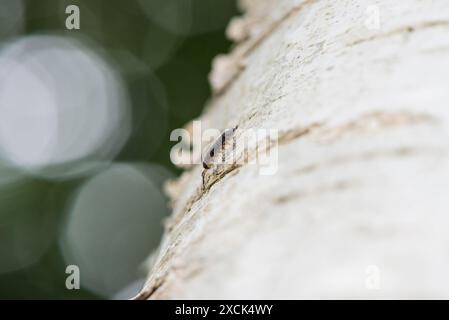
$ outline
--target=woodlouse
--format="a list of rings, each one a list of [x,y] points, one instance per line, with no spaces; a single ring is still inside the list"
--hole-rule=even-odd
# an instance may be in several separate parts
[[[226,155],[225,150],[228,142],[232,137],[232,149],[234,152],[236,145],[236,140],[234,134],[238,127],[238,124],[234,127],[229,129],[224,130],[223,132],[211,146],[210,146],[202,159],[202,163],[204,170],[202,175],[203,181],[203,190],[204,188],[204,182],[205,170],[210,169],[216,160],[216,158],[221,152],[221,162],[223,165],[226,161]]]

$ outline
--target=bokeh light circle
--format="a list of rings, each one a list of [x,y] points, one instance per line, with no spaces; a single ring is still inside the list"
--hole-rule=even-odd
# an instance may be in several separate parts
[[[63,176],[71,173],[71,169],[80,172],[80,168],[73,164],[82,160],[97,161],[106,161],[112,159],[125,143],[130,131],[130,115],[126,89],[120,78],[108,64],[96,53],[76,40],[50,35],[37,35],[18,39],[6,45],[0,53],[0,154],[3,159],[16,166],[29,171],[46,175]],[[58,170],[48,170],[69,163],[70,165]]]
[[[160,189],[161,182],[172,175],[161,166],[141,164],[134,165],[126,164],[116,164],[107,170],[93,177],[81,187],[78,193],[74,198],[61,240],[61,248],[67,264],[73,264],[79,266],[80,270],[82,287],[104,297],[112,297],[128,285],[142,276],[138,272],[141,265],[158,243],[162,233],[162,218],[168,214],[165,198]]]

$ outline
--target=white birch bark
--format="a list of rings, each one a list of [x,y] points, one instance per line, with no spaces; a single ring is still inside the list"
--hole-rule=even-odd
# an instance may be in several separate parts
[[[253,164],[237,166],[217,177],[210,177],[206,190],[201,190],[201,165],[194,166],[169,187],[174,207],[164,238],[140,298],[230,298],[234,299],[247,298],[449,298],[449,0],[264,0],[246,0],[241,2],[246,12],[244,17],[232,21],[227,34],[239,42],[228,56],[216,59],[210,80],[216,91],[201,119],[206,127],[228,128],[238,123],[240,130],[259,128],[279,128],[278,172],[271,176],[260,175],[258,166]],[[379,28],[376,28],[376,9],[379,14]]]

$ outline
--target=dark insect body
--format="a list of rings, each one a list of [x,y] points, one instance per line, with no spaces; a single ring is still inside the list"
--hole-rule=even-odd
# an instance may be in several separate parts
[[[217,155],[221,154],[221,163],[224,164],[226,160],[226,155],[225,150],[228,142],[232,137],[232,147],[234,151],[236,146],[236,141],[234,135],[238,127],[238,125],[230,129],[226,129],[220,136],[211,146],[206,153],[202,160],[202,163],[204,170],[202,175],[203,179],[203,190],[204,188],[204,182],[205,170],[210,169],[215,162]]]

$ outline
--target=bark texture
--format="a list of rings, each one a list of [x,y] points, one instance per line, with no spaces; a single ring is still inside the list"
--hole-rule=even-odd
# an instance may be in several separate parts
[[[217,57],[210,78],[215,93],[201,118],[205,127],[228,128],[238,124],[240,130],[255,128],[279,128],[279,171],[273,176],[260,176],[257,165],[232,166],[222,173],[208,177],[205,190],[201,188],[202,166],[196,165],[167,187],[173,203],[173,213],[167,224],[164,239],[139,298],[252,298],[449,298],[449,2],[445,0],[412,0],[402,1],[380,0],[241,0],[245,15],[232,21],[227,34],[237,42],[230,55]],[[380,28],[366,27],[372,5],[378,7]]]

